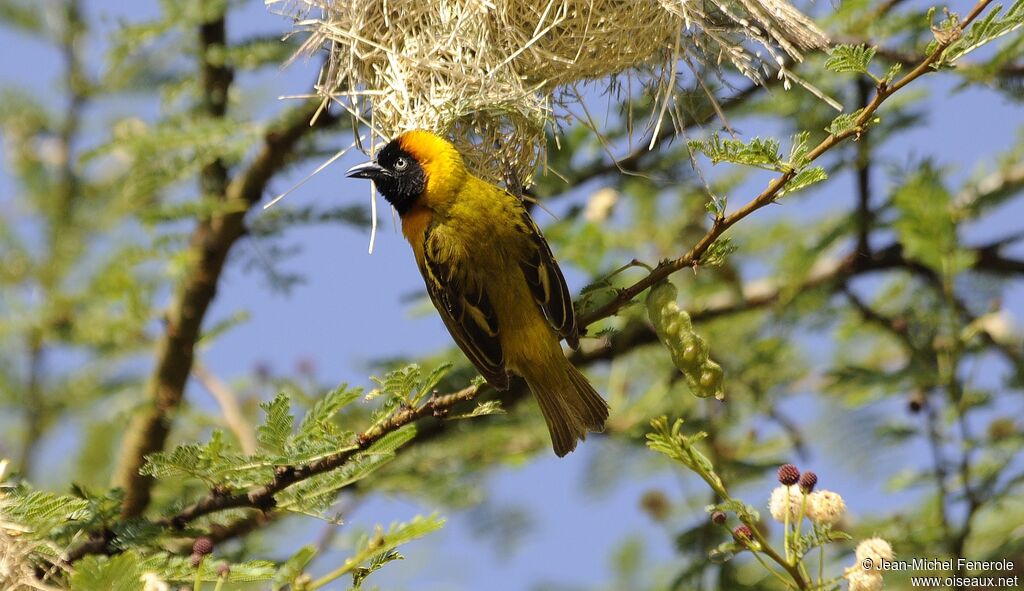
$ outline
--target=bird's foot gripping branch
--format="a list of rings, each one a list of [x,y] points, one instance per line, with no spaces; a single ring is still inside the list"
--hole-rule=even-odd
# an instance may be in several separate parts
[[[283,564],[261,561],[232,564],[209,553],[218,543],[290,512],[335,519],[327,514],[343,490],[357,484],[397,457],[416,436],[419,419],[447,420],[501,413],[501,407],[493,401],[471,406],[481,387],[475,384],[450,394],[436,394],[450,366],[444,365],[427,374],[414,364],[376,380],[378,387],[365,394],[361,389],[342,386],[317,399],[297,422],[289,394],[281,393],[262,406],[266,418],[256,429],[257,450],[247,455],[239,450],[232,436],[215,429],[206,443],[190,443],[149,456],[143,471],[166,486],[181,490],[181,498],[193,497],[191,504],[169,508],[162,518],[121,520],[119,514],[122,492],[97,493],[78,486],[72,495],[59,495],[28,489],[25,485],[0,489],[0,521],[19,524],[22,544],[50,544],[55,553],[47,569],[73,568],[71,583],[78,588],[117,588],[117,581],[139,581],[148,576],[154,581],[185,583],[273,580],[275,584],[298,583],[305,589],[316,589],[348,573],[358,581],[396,557],[396,546],[441,527],[444,521],[432,515],[365,536],[353,555],[325,577],[314,581],[302,573],[317,549],[306,546]],[[193,548],[191,559],[183,548]]]

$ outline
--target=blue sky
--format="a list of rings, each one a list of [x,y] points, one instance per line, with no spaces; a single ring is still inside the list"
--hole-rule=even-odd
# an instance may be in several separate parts
[[[265,362],[283,373],[291,373],[299,359],[312,358],[320,382],[366,384],[375,359],[400,354],[414,356],[451,343],[437,315],[414,315],[402,298],[422,291],[422,283],[409,250],[381,201],[381,224],[374,255],[367,255],[368,230],[333,226],[290,230],[286,240],[302,249],[285,267],[306,279],[286,297],[269,289],[261,274],[232,267],[224,277],[206,326],[246,308],[253,317],[200,354],[203,362],[225,379],[248,374],[257,363]],[[445,531],[403,549],[409,560],[392,565],[371,580],[386,589],[434,590],[463,589],[522,590],[546,581],[593,586],[608,581],[608,567],[615,545],[629,534],[648,534],[647,548],[655,561],[671,556],[671,539],[661,535],[639,508],[639,496],[649,488],[662,488],[674,496],[686,491],[703,496],[703,489],[670,473],[632,479],[601,495],[586,494],[581,483],[592,455],[606,451],[591,441],[565,459],[545,455],[522,467],[499,469],[488,481],[492,504],[530,508],[533,525],[510,552],[473,533],[471,515],[453,513]],[[960,179],[978,171],[969,168],[994,156],[1015,142],[1022,112],[997,94],[978,90],[957,92],[950,77],[937,76],[921,86],[930,88],[929,124],[892,142],[885,150],[896,166],[928,153],[956,169]],[[7,31],[0,31],[0,47],[18,47],[19,59],[0,61],[0,81],[33,89],[48,102],[60,69],[56,54]],[[832,489],[844,492],[853,514],[876,513],[880,497],[889,505],[908,501],[882,492],[883,474],[855,478],[844,463],[825,464],[823,453],[815,453],[810,464]],[[352,153],[287,197],[289,204],[366,203],[370,197],[365,182],[343,178],[343,170],[364,158]],[[348,519],[354,527],[403,520],[434,509],[400,498],[373,500],[359,506]],[[267,96],[307,93],[314,64],[300,62],[289,68],[242,80]],[[104,0],[86,3],[89,16],[100,30],[111,30],[119,18],[135,20],[156,14],[153,3],[130,4]],[[261,2],[252,2],[228,26],[233,39],[254,32],[285,32],[290,22],[266,11]],[[817,214],[852,203],[850,183],[839,180],[801,202],[802,214]],[[968,236],[981,240],[1009,231],[1024,213],[1018,205],[997,222],[969,229]],[[797,394],[783,406],[803,424],[810,425],[820,409],[808,395]],[[324,525],[305,520],[290,527],[281,545],[309,542],[319,536]],[[0,171],[0,204],[11,205],[12,185],[5,169]],[[763,506],[772,483],[768,478],[758,490],[746,491],[746,500]],[[276,192],[286,190],[316,165],[310,164],[271,187]],[[771,132],[772,125],[745,121],[741,128],[746,135]],[[1019,318],[1022,312],[1019,286],[1007,303]],[[187,393],[192,401],[205,399],[207,394],[193,384]],[[45,451],[55,457],[62,453],[60,440]],[[242,251],[260,247],[246,240],[236,247]],[[883,188],[891,181],[880,172],[875,182]],[[764,216],[793,214],[783,206]],[[571,289],[579,290],[578,275],[570,274]],[[586,197],[579,193],[570,200],[578,202]],[[912,452],[905,462],[919,461]]]

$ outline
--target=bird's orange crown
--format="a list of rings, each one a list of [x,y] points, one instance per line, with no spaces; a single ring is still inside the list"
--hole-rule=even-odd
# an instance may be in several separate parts
[[[454,196],[465,181],[468,173],[461,155],[451,142],[431,132],[423,130],[412,130],[399,135],[397,140],[401,148],[414,158],[422,167],[427,179],[427,188],[422,198],[427,206],[439,206]]]

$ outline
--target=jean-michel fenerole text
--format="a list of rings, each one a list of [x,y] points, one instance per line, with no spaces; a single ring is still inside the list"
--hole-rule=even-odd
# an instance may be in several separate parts
[[[1014,570],[1014,562],[1007,559],[991,561],[980,561],[961,558],[948,559],[914,558],[910,560],[884,560],[874,561],[870,564],[866,563],[862,565],[866,570],[901,571],[996,571],[1005,572]]]

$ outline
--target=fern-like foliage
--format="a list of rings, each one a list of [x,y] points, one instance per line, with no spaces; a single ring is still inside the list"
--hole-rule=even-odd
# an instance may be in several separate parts
[[[374,533],[363,536],[357,546],[356,552],[337,569],[321,581],[351,573],[354,589],[360,589],[365,578],[388,562],[403,558],[395,551],[397,547],[436,531],[444,527],[445,519],[433,514],[426,517],[418,516],[409,522],[392,524],[386,532],[379,526]]]
[[[839,115],[832,120],[825,130],[832,135],[840,135],[849,131],[855,127],[860,112],[859,110],[853,113],[844,113]]]
[[[825,170],[819,166],[813,166],[800,171],[778,192],[780,196],[786,195],[807,187],[813,184],[827,180],[828,176]]]
[[[366,478],[395,458],[396,451],[414,438],[416,433],[415,425],[408,425],[385,435],[366,450],[355,455],[339,468],[322,474],[315,475],[284,490],[277,497],[279,508],[298,512],[309,513],[319,512],[328,508],[334,501],[338,491],[343,488]]]
[[[950,65],[969,53],[987,44],[1024,26],[1024,0],[1015,0],[1004,13],[1002,6],[998,6],[988,12],[981,18],[977,20],[957,39],[950,44],[943,54],[941,62],[945,65]],[[947,24],[951,26],[957,24],[951,20]]]
[[[306,545],[301,548],[280,566],[273,578],[271,584],[272,591],[278,591],[289,586],[294,586],[296,582],[303,574],[305,568],[316,556],[318,551],[316,545]]]
[[[893,193],[893,200],[898,216],[893,224],[907,257],[922,263],[941,275],[965,268],[973,261],[973,257],[961,248],[958,236],[958,216],[953,203],[953,196],[944,185],[940,175],[933,165],[925,163],[917,173],[913,175]]]
[[[135,551],[128,551],[114,556],[87,556],[77,563],[71,581],[72,589],[104,591],[137,591],[144,587],[145,582],[184,583],[225,581],[231,583],[240,583],[270,580],[278,570],[273,562],[260,560],[236,563],[228,563],[218,560],[206,559],[196,567],[191,564],[189,558],[164,554],[143,555]]]
[[[825,67],[836,73],[857,73],[870,75],[869,66],[876,52],[875,48],[862,45],[838,45],[829,52],[829,57],[825,63]]]
[[[266,417],[256,430],[258,447],[254,454],[243,454],[221,430],[215,430],[207,443],[186,443],[172,450],[151,455],[142,472],[159,479],[174,478],[200,481],[207,487],[230,492],[245,491],[272,481],[277,467],[305,465],[330,457],[345,457],[344,462],[335,469],[310,476],[282,491],[276,497],[278,509],[318,515],[333,503],[338,490],[367,477],[395,458],[396,452],[416,435],[415,425],[410,424],[384,432],[368,448],[356,452],[360,445],[355,431],[344,427],[347,408],[362,397],[362,390],[342,385],[316,401],[298,422],[293,412],[290,397],[282,392],[261,406]],[[365,396],[366,401],[381,400],[362,432],[378,430],[402,410],[414,410],[425,404],[450,367],[446,364],[426,373],[417,364],[404,367],[374,380],[380,387]],[[502,412],[498,403],[482,404],[462,417],[471,417]]]
[[[780,145],[777,140],[770,138],[754,138],[748,143],[734,139],[724,139],[717,134],[703,140],[691,140],[689,144],[690,150],[695,153],[703,153],[715,164],[723,162],[728,162],[773,170],[777,169],[782,160],[780,153]]]

